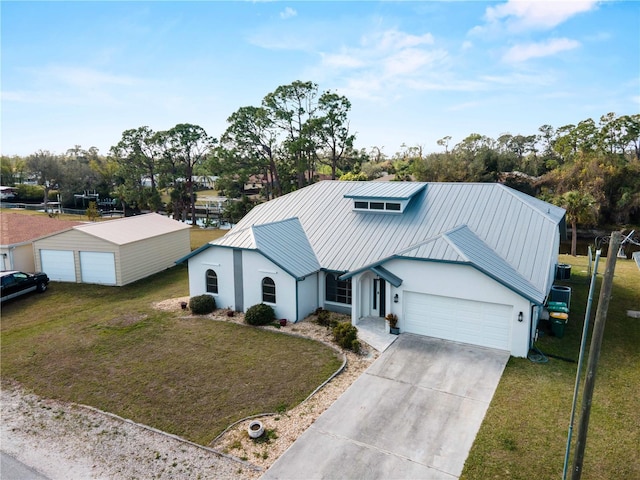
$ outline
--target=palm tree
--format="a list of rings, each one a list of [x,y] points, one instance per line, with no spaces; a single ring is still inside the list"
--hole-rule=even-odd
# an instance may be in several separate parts
[[[577,237],[577,223],[590,224],[595,222],[596,216],[596,203],[594,198],[591,194],[581,192],[576,190],[572,190],[562,195],[558,200],[558,205],[565,209],[567,221],[571,224],[572,233],[571,250],[571,255],[576,257]]]

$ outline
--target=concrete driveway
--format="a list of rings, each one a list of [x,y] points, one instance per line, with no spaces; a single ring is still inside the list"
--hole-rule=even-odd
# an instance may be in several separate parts
[[[452,479],[458,478],[509,357],[509,352],[495,350],[410,334],[402,334],[346,392],[304,432],[261,478],[268,479]]]

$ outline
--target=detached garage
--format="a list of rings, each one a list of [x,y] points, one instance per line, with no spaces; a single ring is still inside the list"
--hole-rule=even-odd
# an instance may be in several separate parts
[[[47,236],[34,242],[36,269],[46,272],[52,281],[87,283],[120,286],[136,281],[175,265],[175,260],[190,252],[190,226],[155,213],[102,222],[78,225],[69,230]]]

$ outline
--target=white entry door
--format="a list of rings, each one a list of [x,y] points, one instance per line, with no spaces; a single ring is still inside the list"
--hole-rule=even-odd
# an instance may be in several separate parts
[[[80,252],[80,258],[82,281],[84,283],[90,283],[108,285],[116,285],[115,256],[113,252]]]
[[[511,326],[513,307],[509,305],[475,301],[413,292],[404,292],[404,321],[401,327],[402,331],[498,349],[510,351]]]

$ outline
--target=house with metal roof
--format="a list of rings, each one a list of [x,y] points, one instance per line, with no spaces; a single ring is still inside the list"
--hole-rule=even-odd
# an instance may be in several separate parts
[[[357,326],[362,319],[396,313],[400,331],[420,334],[510,351],[515,356],[526,356],[535,336],[539,314],[554,281],[565,210],[499,184],[390,182],[357,182],[323,181],[254,207],[226,236],[207,244],[178,261],[189,263],[190,295],[212,294],[218,306],[241,311],[262,302],[272,305],[278,317],[298,322],[319,307],[352,315],[352,323]]]
[[[176,260],[190,252],[190,226],[156,213],[141,215],[100,222],[83,223],[67,230],[49,235],[34,241],[33,246],[37,269],[46,273],[52,281],[87,283],[120,286],[128,284],[174,266]]]

